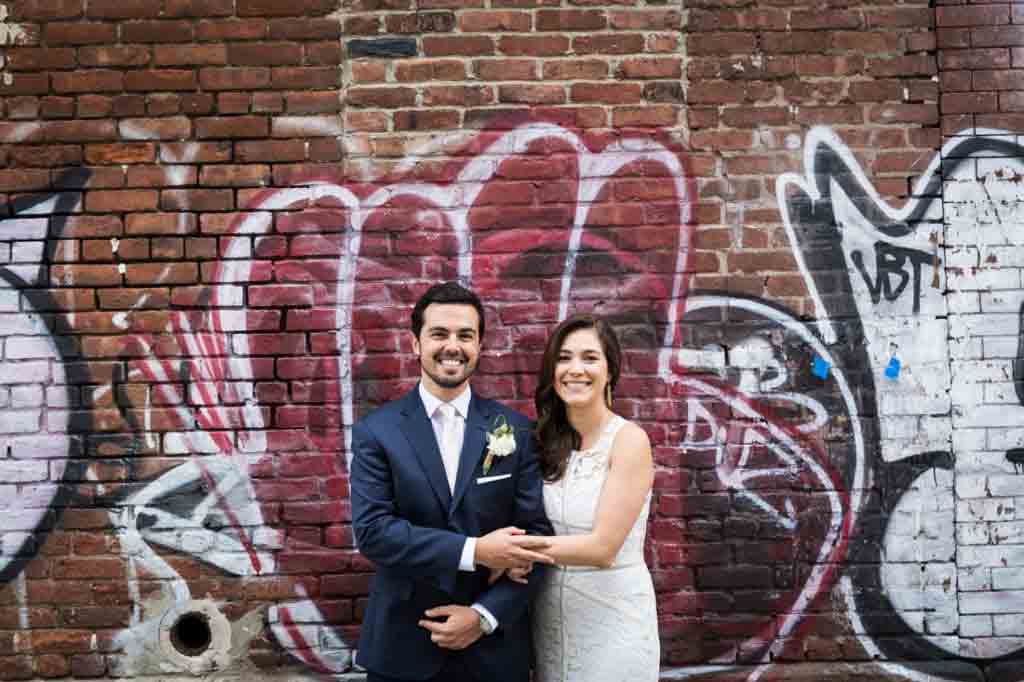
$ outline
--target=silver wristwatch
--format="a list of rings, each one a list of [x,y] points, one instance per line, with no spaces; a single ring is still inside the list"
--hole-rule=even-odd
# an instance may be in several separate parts
[[[482,632],[485,636],[493,633],[495,628],[494,628],[489,620],[485,617],[483,613],[478,612],[480,623],[480,627]]]

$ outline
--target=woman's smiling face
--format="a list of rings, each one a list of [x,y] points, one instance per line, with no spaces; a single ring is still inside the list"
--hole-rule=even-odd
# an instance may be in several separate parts
[[[566,336],[560,350],[554,373],[554,387],[557,394],[569,407],[584,407],[604,400],[605,388],[609,380],[608,362],[596,330],[589,328],[577,330]]]

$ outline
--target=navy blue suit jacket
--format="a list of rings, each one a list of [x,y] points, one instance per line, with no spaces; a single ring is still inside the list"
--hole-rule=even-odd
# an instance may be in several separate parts
[[[360,552],[378,566],[363,622],[356,663],[373,672],[393,678],[417,680],[437,675],[448,656],[461,656],[465,665],[481,679],[491,682],[525,682],[528,678],[531,648],[528,606],[544,570],[538,565],[531,573],[528,586],[504,578],[488,587],[489,570],[481,565],[473,572],[459,571],[460,558],[467,536],[479,537],[504,526],[517,526],[534,535],[554,532],[543,510],[542,480],[531,437],[531,425],[527,418],[495,401],[472,394],[454,492],[450,492],[435,434],[416,388],[402,398],[378,408],[353,426],[350,479],[354,535]],[[430,640],[430,633],[417,624],[427,609],[446,604],[470,605],[476,601],[486,607],[499,621],[499,628],[459,653],[440,648]],[[488,434],[503,418],[515,429],[516,451],[504,457],[495,457],[486,478],[482,471]]]

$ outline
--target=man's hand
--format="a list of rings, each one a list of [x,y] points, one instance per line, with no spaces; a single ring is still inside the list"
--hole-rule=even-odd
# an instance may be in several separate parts
[[[441,648],[460,650],[469,646],[479,639],[483,633],[480,626],[480,613],[470,607],[458,605],[446,605],[426,610],[425,615],[429,618],[444,618],[444,621],[426,620],[420,620],[419,625],[431,632],[431,640]]]
[[[550,540],[543,536],[526,536],[524,530],[514,527],[505,527],[491,532],[477,539],[475,554],[475,562],[493,569],[526,568],[535,562],[550,564],[555,562],[542,552],[552,546]]]

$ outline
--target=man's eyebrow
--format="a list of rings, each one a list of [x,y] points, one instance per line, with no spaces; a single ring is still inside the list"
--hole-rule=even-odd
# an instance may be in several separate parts
[[[446,333],[450,331],[450,328],[443,326],[439,325],[435,325],[428,328],[428,334],[437,331],[446,332]],[[478,330],[474,327],[470,326],[455,328],[456,333],[461,333],[470,332],[476,334]]]

